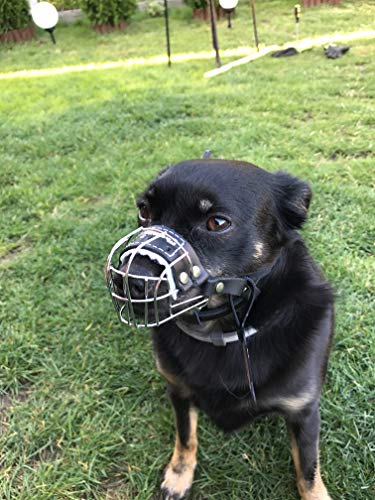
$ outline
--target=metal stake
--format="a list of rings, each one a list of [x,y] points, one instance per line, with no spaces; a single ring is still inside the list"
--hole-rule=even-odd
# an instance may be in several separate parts
[[[253,25],[255,42],[257,51],[259,52],[259,43],[257,30],[256,19],[255,6],[255,2],[254,0],[250,0],[251,5],[252,15]]]
[[[216,25],[216,19],[215,15],[214,0],[210,0],[210,15],[211,25],[212,37],[212,41],[216,56],[216,65],[218,68],[221,67],[221,62],[219,53],[219,49],[217,36]]]
[[[296,4],[294,7],[295,25],[295,37],[298,42],[299,34],[299,25],[301,14],[301,8],[300,4]]]
[[[233,10],[228,10],[227,13],[228,24],[227,26],[229,29],[232,28],[231,19],[231,12],[232,14]]]
[[[45,31],[49,32],[52,40],[53,44],[56,44],[56,39],[55,39],[53,31],[54,31],[54,27],[52,28],[47,28]]]
[[[170,40],[169,25],[168,8],[168,4],[167,0],[164,0],[164,9],[165,27],[166,35],[167,51],[168,63],[168,67],[171,67],[171,55]]]

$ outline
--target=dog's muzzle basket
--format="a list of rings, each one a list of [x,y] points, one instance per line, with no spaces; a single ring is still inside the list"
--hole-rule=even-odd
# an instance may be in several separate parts
[[[139,228],[121,239],[114,245],[108,257],[105,270],[107,283],[113,302],[122,322],[128,325],[133,325],[138,328],[158,326],[194,309],[198,310],[206,305],[209,299],[201,293],[201,286],[208,278],[208,274],[201,264],[194,250],[187,241],[171,229],[164,226],[153,226],[146,228]],[[150,268],[158,269],[157,275],[152,275],[146,266],[138,265],[141,260],[147,263],[148,258],[151,262]]]

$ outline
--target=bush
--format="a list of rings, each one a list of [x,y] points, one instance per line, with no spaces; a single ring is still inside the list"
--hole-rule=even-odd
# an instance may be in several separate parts
[[[29,5],[27,0],[0,0],[0,34],[2,34],[12,30],[23,29],[31,23],[31,17],[29,13]]]
[[[193,9],[209,9],[209,0],[184,0],[184,3]],[[219,0],[215,0],[214,3],[216,6],[217,8],[219,5]]]
[[[87,15],[90,20],[94,25],[108,23],[116,27],[120,22],[128,19],[135,11],[137,7],[137,0],[81,0],[80,4],[82,9]]]
[[[80,0],[48,0],[49,2],[55,6],[58,11],[77,9],[81,8],[80,2],[81,4]]]
[[[164,7],[161,1],[162,0],[148,0],[146,4],[146,13],[152,17],[159,17],[163,15],[164,11]]]

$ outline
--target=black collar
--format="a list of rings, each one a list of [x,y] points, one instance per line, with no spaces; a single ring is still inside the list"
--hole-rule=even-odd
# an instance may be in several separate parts
[[[256,299],[260,293],[260,291],[257,285],[263,278],[270,274],[275,264],[275,263],[263,266],[256,271],[240,278],[209,278],[205,284],[203,293],[207,296],[212,296],[213,294],[226,295],[231,295],[235,297],[233,300],[234,305],[239,308],[251,299]],[[215,308],[209,309],[204,308],[194,313],[198,324],[207,321],[216,320],[222,318],[232,312],[230,301]]]
[[[220,284],[221,294],[228,294],[228,302],[215,308],[209,309],[204,309],[195,312],[195,318],[198,324],[202,326],[203,322],[220,319],[228,315],[233,312],[229,297],[232,296],[232,300],[234,307],[239,309],[250,302],[253,304],[260,293],[260,290],[257,285],[271,272],[275,264],[263,266],[255,272],[240,278],[209,278],[204,291],[207,295],[215,293],[218,285]],[[192,323],[178,319],[176,322],[179,328],[186,334],[196,340],[215,345],[224,347],[228,344],[241,340],[238,330],[224,332],[221,328],[208,331],[201,330]],[[243,335],[245,339],[256,334],[257,330],[248,325],[243,331]]]
[[[207,332],[197,330],[194,326],[178,319],[176,321],[178,327],[187,335],[195,339],[206,343],[210,343],[216,346],[224,347],[231,343],[236,342],[240,340],[237,330],[226,332],[221,329],[215,329],[211,331]],[[247,340],[247,338],[256,334],[257,330],[250,326],[245,329],[244,336]]]

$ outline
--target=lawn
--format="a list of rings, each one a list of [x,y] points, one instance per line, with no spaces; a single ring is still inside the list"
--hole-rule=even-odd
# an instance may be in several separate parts
[[[248,160],[271,171],[282,169],[309,181],[315,193],[304,235],[314,255],[335,287],[337,298],[337,325],[327,383],[322,400],[321,460],[323,477],[334,499],[354,500],[374,498],[374,422],[371,406],[374,402],[373,342],[374,314],[371,294],[374,290],[374,159],[373,152],[375,47],[372,40],[361,39],[353,42],[349,53],[337,60],[327,60],[320,47],[288,59],[263,58],[212,79],[203,79],[204,72],[214,67],[213,58],[175,63],[171,69],[159,64],[35,77],[0,79],[0,292],[0,499],[156,499],[162,470],[170,456],[174,441],[173,418],[163,383],[154,366],[149,335],[119,324],[102,278],[104,262],[113,243],[136,225],[135,197],[160,168],[169,163],[200,156],[209,147],[215,157]],[[293,500],[298,498],[286,429],[282,419],[264,420],[238,434],[223,435],[204,416],[200,417],[198,463],[193,499]],[[102,36],[91,32],[87,23],[56,28],[57,47],[50,44],[47,35],[38,31],[38,41],[0,47],[0,73],[147,57],[164,53],[163,20],[147,19],[139,13],[126,32]],[[369,29],[375,14],[374,3],[360,0],[334,8],[323,6],[303,10],[301,37]],[[292,1],[258,1],[259,39],[266,44],[287,42],[293,37]],[[197,53],[210,50],[210,26],[189,19],[189,11],[182,9],[171,12],[172,53]],[[248,6],[244,2],[230,32],[223,21],[218,26],[221,49],[248,46],[253,41]]]

